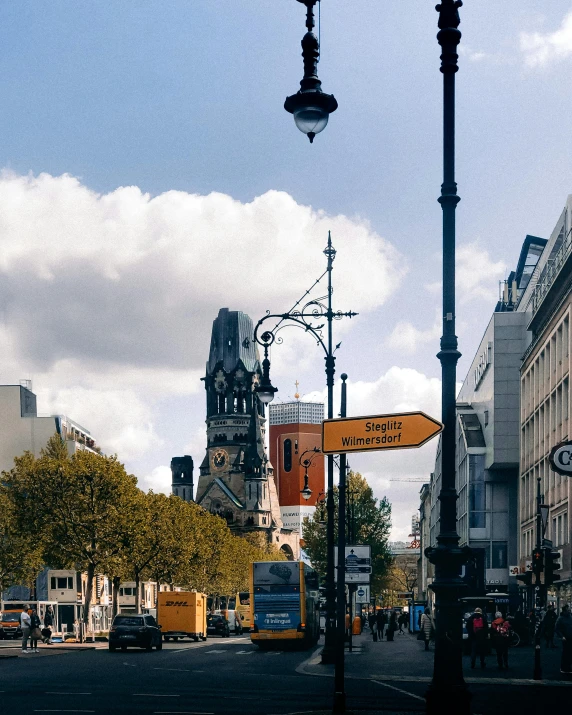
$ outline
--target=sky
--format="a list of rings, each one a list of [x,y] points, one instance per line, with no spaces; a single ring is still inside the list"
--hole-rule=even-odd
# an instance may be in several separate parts
[[[335,95],[340,106],[312,146],[283,109],[284,97],[297,91],[302,74],[300,41],[304,33],[304,7],[294,0],[52,0],[48,3],[21,0],[0,5],[0,383],[32,379],[40,414],[65,413],[89,429],[104,451],[117,454],[145,488],[170,491],[170,457],[191,453],[198,468],[205,451],[205,399],[203,382],[212,322],[221,307],[247,312],[256,322],[266,312],[286,312],[325,269],[324,247],[330,230],[337,254],[334,266],[334,308],[360,314],[336,324],[337,374],[348,373],[348,415],[366,415],[419,409],[440,417],[440,370],[441,210],[437,202],[442,176],[442,92],[435,1],[321,0],[319,74],[325,91]],[[466,0],[461,10],[460,70],[457,76],[457,179],[461,201],[457,210],[457,330],[461,357],[457,375],[463,381],[498,298],[499,283],[514,268],[526,233],[548,238],[572,188],[572,92],[572,2],[568,0]],[[414,450],[351,456],[349,460],[393,506],[393,539],[407,538],[421,483],[433,469],[436,441]],[[308,335],[292,330],[272,353],[272,382],[280,389],[276,399],[292,400],[296,380],[307,399],[324,399],[323,355]]]

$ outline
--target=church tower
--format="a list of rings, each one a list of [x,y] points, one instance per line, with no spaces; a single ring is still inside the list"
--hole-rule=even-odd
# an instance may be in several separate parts
[[[213,323],[210,351],[205,374],[207,440],[206,453],[200,468],[196,501],[207,510],[224,518],[233,532],[241,534],[259,532],[289,555],[298,556],[297,536],[290,530],[283,528],[272,466],[269,462],[265,447],[265,421],[264,406],[254,391],[262,375],[258,351],[253,340],[253,323],[249,316],[242,312],[222,308]]]

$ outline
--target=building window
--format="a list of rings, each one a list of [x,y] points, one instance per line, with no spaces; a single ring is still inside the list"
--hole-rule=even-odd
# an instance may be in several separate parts
[[[51,577],[51,589],[55,590],[58,589],[73,589],[73,577]]]
[[[486,528],[486,487],[484,479],[484,455],[469,455],[469,509],[470,513],[469,528]]]
[[[286,439],[283,446],[284,458],[283,462],[284,464],[284,472],[290,472],[292,468],[292,442],[290,439]]]
[[[508,567],[507,558],[507,542],[492,542],[492,569],[503,569]]]

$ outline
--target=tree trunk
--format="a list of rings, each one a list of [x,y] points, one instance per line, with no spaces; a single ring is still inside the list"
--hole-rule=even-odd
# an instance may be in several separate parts
[[[95,567],[91,562],[88,566],[87,573],[86,594],[83,612],[82,620],[86,627],[87,628],[89,624],[89,620],[90,608],[92,600],[93,586],[95,574]]]
[[[136,609],[136,613],[140,613],[141,611],[140,585],[140,576],[139,572],[135,572],[135,582],[136,586],[135,589],[136,593],[135,597],[136,597],[135,605]]]
[[[121,580],[119,576],[114,576],[112,582],[112,616],[114,619],[118,612],[118,601],[119,591]]]

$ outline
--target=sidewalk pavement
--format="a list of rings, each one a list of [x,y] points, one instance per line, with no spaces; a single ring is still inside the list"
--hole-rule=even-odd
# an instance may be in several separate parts
[[[91,651],[97,649],[106,649],[109,645],[105,642],[99,642],[87,644],[73,643],[53,643],[52,645],[40,644],[38,653],[33,652],[23,653],[21,649],[21,640],[14,641],[0,641],[0,658],[12,658],[19,657],[26,658],[39,657],[53,655],[61,655],[76,651]]]
[[[353,641],[356,647],[351,654],[346,647],[345,670],[348,677],[376,680],[429,683],[433,675],[434,645],[428,651],[424,651],[424,642],[416,640],[416,634],[396,633],[392,642],[386,640],[373,642],[370,631],[367,630],[359,636],[354,636]],[[534,655],[533,645],[509,649],[509,667],[508,671],[498,669],[495,650],[486,657],[486,669],[481,669],[479,660],[475,669],[470,668],[470,656],[463,656],[464,677],[467,683],[522,685],[532,684],[539,685],[539,681],[533,680]],[[560,673],[561,646],[559,642],[556,649],[541,648],[542,684],[555,686],[564,685],[570,687],[572,679]],[[314,675],[323,675],[333,673],[333,666],[321,665],[318,657],[314,656],[303,664],[301,672]]]

